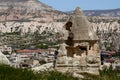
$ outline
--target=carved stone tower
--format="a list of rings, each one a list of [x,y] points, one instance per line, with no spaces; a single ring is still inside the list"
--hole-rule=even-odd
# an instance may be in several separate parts
[[[100,56],[98,44],[98,38],[96,34],[90,29],[90,24],[87,19],[83,14],[83,12],[79,9],[81,8],[77,7],[73,14],[69,19],[67,22],[63,27],[63,33],[61,33],[62,37],[61,39],[61,43],[60,45],[58,57],[56,67],[57,70],[64,71],[68,71],[73,72],[71,71],[78,72],[92,72],[96,74],[96,70],[97,72],[100,64]]]

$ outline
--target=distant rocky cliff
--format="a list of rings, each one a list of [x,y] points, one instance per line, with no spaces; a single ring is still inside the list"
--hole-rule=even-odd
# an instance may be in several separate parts
[[[120,8],[116,9],[112,9],[102,10],[84,10],[84,14],[87,16],[96,16],[109,17],[120,17]],[[72,11],[69,11],[65,13],[70,14],[74,12]]]
[[[49,22],[53,21],[62,20],[64,17],[65,19],[66,14],[60,11],[58,11],[54,9],[50,6],[47,5],[43,3],[38,1],[39,0],[0,0],[0,20],[1,22],[12,21],[18,21],[22,22],[27,21],[36,21],[36,20],[40,22]]]
[[[119,17],[101,17],[97,16],[99,17],[88,17],[88,19],[92,27],[90,28],[94,29],[95,32],[99,31],[103,31],[108,32],[111,30],[114,31],[115,29],[116,32],[120,32],[120,21]]]
[[[6,9],[10,7],[16,8],[21,9],[19,8],[24,8],[34,10],[32,9],[36,10],[34,9],[41,10],[53,10],[53,8],[43,3],[38,1],[39,0],[0,0],[0,9]]]
[[[120,8],[116,9],[112,9],[106,10],[85,10],[84,13],[88,16],[98,16],[111,17],[120,17]]]

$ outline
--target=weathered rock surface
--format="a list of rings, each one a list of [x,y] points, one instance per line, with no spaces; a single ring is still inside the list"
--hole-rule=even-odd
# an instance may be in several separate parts
[[[40,66],[32,68],[32,70],[36,72],[43,71],[48,71],[53,69],[53,63],[46,63],[48,64],[44,64]]]
[[[10,65],[10,62],[4,54],[0,51],[0,64],[3,64]]]
[[[47,5],[42,3],[37,0],[0,0],[0,9],[5,9],[11,7],[9,6],[13,6],[15,8],[24,8],[22,7],[33,10],[34,9],[40,10],[43,9],[49,10],[53,10],[53,8],[49,6],[47,6]]]
[[[21,33],[26,33],[30,31],[32,33],[38,30],[40,33],[41,33],[46,30],[48,29],[50,32],[55,32],[53,33],[61,32],[62,31],[61,27],[62,29],[61,25],[62,26],[65,24],[56,22],[48,23],[42,23],[36,22],[30,21],[32,22],[20,22],[22,23],[18,22],[13,22],[15,21],[11,22],[7,22],[6,25],[6,26],[2,23],[0,23],[0,31],[4,33],[9,32],[17,32],[21,31]]]
[[[58,57],[56,66],[56,70],[63,72],[68,72],[72,73],[76,76],[81,77],[83,77],[78,74],[84,72],[92,74],[98,74],[99,76],[99,71],[98,71],[100,64],[100,54],[98,44],[98,38],[96,34],[92,30],[89,24],[90,24],[85,17],[80,9],[81,8],[76,8],[76,9],[73,14],[68,21],[63,27],[62,33],[60,34],[63,34],[61,40],[62,43],[60,45]]]

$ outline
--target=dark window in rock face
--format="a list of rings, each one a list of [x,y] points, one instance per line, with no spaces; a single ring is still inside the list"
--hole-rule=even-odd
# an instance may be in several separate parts
[[[70,46],[74,46],[74,40],[73,42],[74,34],[71,32],[70,31],[68,38],[66,42],[66,44]]]
[[[73,39],[69,37],[68,38],[68,39],[66,43],[67,43],[67,45],[71,46],[75,45],[73,43]]]
[[[76,53],[75,51],[76,55],[82,56],[80,55],[84,53],[87,55],[87,46],[79,46],[81,45],[77,46]]]
[[[83,50],[87,51],[87,47],[83,46],[79,46],[80,51],[81,50]]]
[[[70,22],[67,22],[65,26],[67,28],[65,29],[69,31],[69,35],[67,40],[66,43],[67,45],[72,46],[74,45],[73,38],[74,38],[74,34],[71,32],[72,22],[68,21]]]
[[[91,44],[89,47],[89,50],[91,50]]]
[[[66,30],[71,31],[70,27],[72,27],[72,22],[70,22],[66,23],[65,27],[66,25]]]

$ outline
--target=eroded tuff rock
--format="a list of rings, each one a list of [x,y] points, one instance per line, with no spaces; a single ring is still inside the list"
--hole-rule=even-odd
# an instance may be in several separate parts
[[[0,64],[10,65],[10,62],[4,54],[0,51]]]
[[[58,71],[75,73],[86,72],[91,73],[98,74],[98,70],[100,65],[100,54],[98,44],[98,38],[97,36],[92,29],[89,28],[91,28],[89,24],[90,24],[87,20],[87,19],[83,14],[83,12],[79,9],[81,8],[76,8],[76,9],[73,14],[68,21],[63,27],[63,31],[64,32],[60,33],[64,35],[61,37],[61,42],[60,47],[58,51],[59,52],[57,61],[56,68]]]

